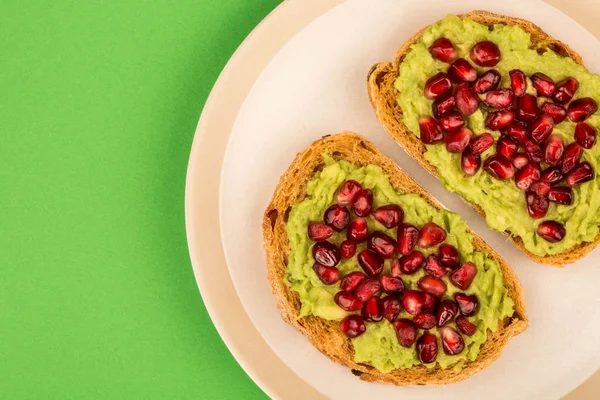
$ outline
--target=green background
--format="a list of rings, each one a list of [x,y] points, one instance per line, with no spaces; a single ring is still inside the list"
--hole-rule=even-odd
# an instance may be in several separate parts
[[[76,1],[62,0],[36,1],[4,0],[0,2],[0,163],[0,230],[1,271],[0,276],[0,399],[164,398],[262,398],[266,397],[235,362],[211,323],[195,283],[187,249],[184,221],[184,188],[187,163],[196,124],[205,101],[219,73],[242,40],[281,0]]]

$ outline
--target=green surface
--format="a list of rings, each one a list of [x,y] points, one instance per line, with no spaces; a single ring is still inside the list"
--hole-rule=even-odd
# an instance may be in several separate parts
[[[195,284],[187,250],[184,221],[184,188],[187,163],[196,124],[204,102],[221,69],[242,40],[280,0],[80,1],[57,0],[28,2],[5,0],[0,3],[0,125],[1,134],[0,213],[2,265],[0,281],[0,399],[170,398],[225,399],[266,397],[236,363],[214,329]]]

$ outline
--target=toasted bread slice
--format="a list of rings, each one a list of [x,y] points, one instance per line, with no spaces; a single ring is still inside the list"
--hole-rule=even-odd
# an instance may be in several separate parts
[[[347,132],[334,135],[323,137],[297,156],[280,180],[273,197],[264,214],[263,227],[264,242],[267,258],[268,277],[283,319],[306,336],[314,346],[331,359],[352,369],[353,373],[366,381],[385,382],[403,386],[412,385],[432,385],[456,382],[467,378],[488,366],[499,357],[503,349],[512,337],[524,331],[528,325],[525,309],[525,301],[518,278],[507,263],[479,237],[474,234],[473,241],[475,250],[488,252],[489,256],[498,261],[504,277],[504,285],[510,298],[514,301],[514,316],[500,322],[498,330],[489,334],[476,360],[467,364],[461,372],[457,372],[452,368],[442,369],[438,366],[432,369],[422,366],[394,370],[389,373],[383,373],[370,365],[355,363],[352,342],[339,329],[339,323],[312,316],[297,319],[300,309],[300,300],[296,292],[292,291],[284,275],[290,250],[286,228],[287,218],[292,206],[305,198],[308,183],[324,165],[322,155],[327,153],[337,160],[342,159],[357,165],[377,164],[387,174],[394,189],[408,193],[418,194],[437,209],[443,207],[371,143],[359,135]]]
[[[368,91],[370,100],[375,110],[377,117],[386,130],[398,143],[402,148],[432,174],[439,178],[439,171],[424,158],[426,147],[402,122],[403,112],[396,100],[399,94],[394,84],[399,72],[400,67],[411,46],[418,41],[426,27],[414,35],[400,47],[395,56],[393,62],[385,62],[374,65],[368,73]],[[551,37],[531,22],[521,19],[498,15],[485,11],[474,11],[461,16],[475,21],[491,28],[497,24],[518,26],[530,34],[532,42],[535,48],[541,51],[549,49],[564,57],[569,57],[578,64],[582,64],[582,58],[567,45]],[[538,256],[528,251],[524,246],[520,237],[512,237],[509,232],[504,232],[512,241],[521,250],[530,258],[537,262],[554,266],[563,266],[574,262],[581,258],[595,248],[600,241],[600,234],[591,242],[584,242],[571,248],[567,251],[554,255]],[[471,203],[472,208],[485,218],[485,212],[476,204]]]

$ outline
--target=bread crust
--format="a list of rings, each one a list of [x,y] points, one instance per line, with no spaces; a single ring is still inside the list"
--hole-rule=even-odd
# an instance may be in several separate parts
[[[390,182],[395,190],[418,194],[436,208],[443,208],[434,198],[427,193],[410,177],[362,136],[347,131],[338,134],[325,136],[297,155],[287,171],[281,177],[272,199],[265,212],[263,220],[263,237],[267,260],[268,277],[281,314],[284,320],[305,335],[314,346],[331,359],[352,369],[352,373],[366,381],[390,383],[401,386],[446,384],[463,380],[484,369],[499,357],[503,349],[512,337],[524,331],[529,326],[525,310],[525,301],[519,280],[508,264],[488,245],[474,233],[473,243],[475,250],[488,252],[490,257],[498,261],[504,276],[504,285],[515,304],[513,317],[502,321],[498,330],[488,335],[488,339],[482,346],[478,358],[469,364],[459,373],[450,368],[444,370],[437,366],[432,369],[420,366],[383,373],[369,365],[355,362],[353,344],[340,331],[337,322],[310,316],[297,319],[301,304],[297,293],[291,290],[284,275],[290,250],[286,230],[287,217],[292,206],[305,198],[307,184],[324,165],[322,154],[327,153],[337,160],[342,159],[357,165],[377,164],[390,178]]]
[[[400,47],[395,56],[393,62],[385,62],[374,65],[369,72],[367,81],[369,98],[375,110],[378,119],[387,131],[405,151],[422,165],[426,170],[439,179],[439,174],[436,168],[425,159],[426,146],[402,122],[403,112],[396,100],[399,93],[394,84],[399,72],[399,67],[413,44],[417,43],[426,27],[414,35]],[[464,18],[468,18],[487,26],[492,27],[496,24],[518,26],[530,34],[534,49],[550,49],[562,56],[572,58],[577,64],[582,64],[581,56],[564,43],[551,37],[536,25],[526,20],[499,15],[484,11],[474,11],[460,16]],[[504,232],[517,247],[530,258],[536,262],[552,266],[563,267],[578,260],[594,249],[600,242],[600,234],[591,242],[583,242],[561,253],[555,255],[537,256],[526,249],[520,237],[512,237],[509,232]],[[469,203],[473,209],[485,218],[485,213],[477,204]]]

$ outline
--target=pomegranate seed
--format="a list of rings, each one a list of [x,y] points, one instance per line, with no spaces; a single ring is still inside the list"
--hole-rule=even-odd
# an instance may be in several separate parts
[[[350,213],[347,208],[334,204],[328,208],[325,212],[324,219],[325,224],[331,226],[335,231],[339,232],[345,229],[348,225],[350,221]]]
[[[356,315],[349,315],[343,319],[340,323],[340,328],[343,333],[349,338],[354,338],[359,336],[366,331],[366,326],[363,320],[360,316]]]
[[[587,161],[578,164],[566,175],[565,182],[568,186],[572,187],[578,184],[590,181],[594,178],[594,171],[591,165]]]
[[[362,217],[366,217],[371,213],[371,209],[373,204],[373,192],[369,189],[362,189],[359,193],[353,205],[354,206],[354,210],[357,216]]]
[[[361,315],[365,321],[372,322],[378,322],[383,320],[383,315],[384,311],[382,302],[380,298],[375,296],[376,297],[372,297],[364,303],[361,311]]]
[[[346,291],[341,291],[336,293],[334,297],[334,301],[338,306],[344,310],[349,312],[356,311],[360,310],[363,304],[361,300],[354,294]]]
[[[496,146],[496,151],[498,155],[502,155],[509,160],[512,160],[517,153],[519,145],[508,136],[503,134],[499,139]]]
[[[402,306],[409,314],[413,315],[417,315],[421,312],[424,305],[425,299],[424,293],[419,291],[413,290],[406,290],[402,295]]]
[[[576,143],[572,143],[566,147],[563,156],[562,172],[565,174],[569,172],[578,164],[583,151],[581,147],[579,147]]]
[[[400,301],[397,297],[393,296],[387,296],[382,299],[384,317],[389,321],[392,322],[398,317],[402,309]]]
[[[421,247],[426,248],[434,246],[442,242],[446,239],[446,231],[438,225],[432,222],[425,224],[421,229],[419,235],[418,245]]]
[[[548,193],[548,197],[549,201],[564,205],[571,205],[573,200],[573,193],[571,187],[555,187],[550,189]]]
[[[527,141],[525,144],[525,150],[530,160],[534,162],[539,162],[543,161],[544,155],[543,151],[541,149],[537,144],[532,141]]]
[[[384,226],[389,229],[393,228],[397,226],[402,222],[403,218],[403,211],[401,207],[397,205],[388,205],[377,208],[373,212],[373,217]]]
[[[546,214],[548,210],[549,206],[549,202],[547,198],[543,196],[537,194],[533,192],[528,192],[526,195],[526,200],[529,214],[532,218],[536,219],[543,218]]]
[[[455,104],[454,96],[450,95],[443,98],[436,99],[432,104],[432,111],[435,118],[439,119],[446,114],[452,111]]]
[[[355,294],[358,299],[363,302],[367,301],[372,297],[376,295],[381,289],[381,285],[379,281],[375,278],[368,278],[361,282],[356,289]]]
[[[544,158],[547,164],[551,166],[559,165],[561,163],[564,150],[564,144],[562,138],[558,135],[552,135],[547,142],[545,148],[544,153]]]
[[[569,77],[559,83],[553,96],[554,102],[561,104],[566,104],[571,101],[575,93],[579,87],[579,82],[575,78]]]
[[[443,134],[440,126],[434,118],[426,116],[419,118],[420,132],[420,138],[423,143],[428,144],[432,144],[439,143],[443,141]]]
[[[312,222],[308,226],[308,236],[311,240],[316,241],[321,241],[325,240],[329,238],[333,235],[333,229],[329,226],[322,223]]]
[[[396,259],[392,262],[391,266],[391,270],[390,272],[392,277],[398,277],[402,275],[403,271],[402,272],[402,267],[400,259]]]
[[[438,38],[428,49],[433,58],[437,59],[444,62],[450,62],[457,57],[457,53],[452,43],[449,39],[445,38]]]
[[[396,246],[395,240],[391,238],[382,232],[376,231],[369,238],[367,242],[367,248],[377,254],[384,258],[388,259],[392,257],[395,252]]]
[[[357,248],[357,244],[354,242],[350,240],[344,240],[340,245],[340,250],[342,258],[347,259],[351,258],[355,253]]]
[[[500,51],[497,45],[490,41],[482,41],[477,43],[471,48],[470,55],[471,58],[477,65],[487,67],[495,66],[500,60]]]
[[[567,116],[567,112],[565,108],[561,105],[549,102],[543,102],[541,109],[541,113],[551,116],[555,125],[565,120]]]
[[[519,169],[523,168],[529,163],[529,159],[526,153],[517,153],[513,159],[512,161],[515,168]]]
[[[437,356],[438,349],[437,338],[433,335],[425,331],[422,336],[417,340],[416,348],[419,359],[422,363],[426,364],[434,362]]]
[[[558,222],[551,220],[542,222],[537,229],[537,234],[544,239],[552,243],[560,242],[564,237],[566,233],[564,226]]]
[[[441,297],[446,293],[447,287],[443,280],[433,277],[434,276],[424,275],[418,282],[418,287],[425,292],[429,293],[438,297]]]
[[[408,224],[402,224],[398,229],[398,249],[400,254],[405,255],[409,255],[418,241],[419,231],[416,227]]]
[[[450,355],[455,355],[460,354],[464,350],[465,346],[464,341],[461,335],[454,328],[450,327],[442,327],[439,331],[441,339],[443,349],[445,354]]]
[[[455,153],[462,153],[468,145],[472,136],[472,131],[467,128],[463,128],[455,132],[450,133],[445,137],[446,148],[448,152]]]
[[[529,139],[529,137],[527,129],[515,121],[510,124],[506,130],[506,134],[518,143],[524,145]]]
[[[530,185],[529,191],[538,196],[543,197],[541,198],[546,198],[548,193],[551,188],[551,185],[545,182],[539,181],[534,183]],[[535,200],[537,199],[531,199],[533,200],[531,201]]]
[[[424,294],[425,301],[424,304],[422,308],[422,312],[429,312],[436,313],[439,303],[440,302],[438,297],[426,292]]]
[[[518,98],[516,104],[516,110],[518,119],[526,121],[530,121],[535,119],[539,113],[539,110],[536,97],[529,94],[525,94]]]
[[[393,324],[395,329],[398,341],[401,346],[408,348],[412,346],[416,339],[417,331],[416,327],[412,321],[407,319],[400,319]]]
[[[570,103],[567,110],[567,115],[571,121],[576,122],[582,122],[598,110],[597,103],[591,98],[587,97],[578,99]]]
[[[471,262],[465,262],[461,267],[456,270],[450,275],[450,279],[454,285],[460,289],[465,290],[469,287],[472,282],[477,274],[477,267]]]
[[[353,180],[347,180],[340,186],[336,193],[336,203],[341,206],[348,206],[353,204],[360,191],[362,190],[362,186],[357,182]]]
[[[510,179],[514,176],[514,168],[512,164],[509,159],[504,156],[499,154],[491,155],[484,163],[484,168],[490,175],[499,180],[503,180]]]
[[[471,336],[476,332],[477,328],[477,327],[466,319],[466,317],[462,316],[458,316],[455,320],[456,324],[462,333],[466,335]]]
[[[441,244],[438,250],[438,254],[440,263],[446,268],[453,270],[459,267],[461,257],[457,250],[454,246],[447,244]]]
[[[437,326],[443,326],[454,318],[458,312],[458,305],[453,301],[448,299],[441,302],[437,311]]]
[[[461,157],[461,167],[463,171],[467,176],[471,176],[475,175],[481,166],[481,158],[479,154],[474,154],[467,149],[463,153]]]
[[[447,114],[441,117],[439,123],[443,131],[448,132],[455,132],[461,129],[465,125],[465,121],[461,114],[455,111],[452,111]]]
[[[453,296],[456,302],[462,315],[467,317],[472,316],[476,314],[479,308],[479,303],[478,298],[474,295],[469,296],[463,293],[457,293]]]
[[[513,91],[510,89],[503,89],[499,90],[495,90],[487,92],[486,95],[485,103],[489,106],[496,109],[505,109],[511,107],[515,96]]]
[[[358,271],[353,271],[355,272],[351,272],[344,276],[340,283],[340,288],[344,291],[349,292],[353,292],[357,288],[359,284],[367,278],[363,273]]]
[[[498,111],[490,113],[487,117],[485,121],[485,126],[490,129],[497,130],[501,130],[509,126],[513,121],[515,117],[514,111]]]
[[[433,313],[421,313],[414,317],[413,320],[417,328],[427,330],[435,327],[437,322],[436,317]]]
[[[330,242],[326,241],[321,241],[316,243],[313,247],[312,252],[314,258],[316,262],[324,266],[334,267],[338,264],[341,258],[341,254],[339,250],[335,245]]]
[[[540,181],[546,183],[550,185],[553,185],[558,183],[563,179],[563,175],[558,167],[551,167],[544,170],[544,171],[541,176]]]
[[[476,93],[481,94],[485,93],[491,90],[495,90],[498,86],[501,79],[501,75],[497,71],[492,69],[493,70],[489,70],[480,76],[475,82],[473,87]]]
[[[317,275],[318,278],[326,285],[331,285],[338,281],[340,277],[339,270],[335,267],[322,265],[318,263],[313,264],[313,269]]]
[[[435,255],[431,253],[426,259],[424,267],[423,267],[426,272],[435,277],[440,278],[446,274],[446,270],[445,269],[440,262],[439,258]]]
[[[403,257],[399,259],[400,267],[402,272],[406,274],[412,274],[416,272],[423,265],[424,261],[424,257],[422,253],[416,250]]]
[[[576,125],[574,136],[575,143],[576,143],[581,147],[587,149],[591,149],[594,145],[596,143],[597,131],[594,127],[584,122],[581,122]]]
[[[368,231],[368,224],[366,219],[360,217],[353,220],[350,224],[347,233],[347,239],[356,242],[361,242],[367,239],[369,234]]]
[[[526,92],[527,86],[527,82],[525,74],[521,71],[517,69],[509,71],[509,74],[511,82],[511,86],[514,92],[517,97],[523,96]]]
[[[463,58],[458,58],[449,66],[448,71],[448,75],[456,82],[474,82],[477,78],[477,72],[473,66],[469,62]]]
[[[366,272],[367,276],[372,277],[377,275],[381,273],[383,269],[384,260],[376,253],[366,248],[357,255],[358,262],[362,269]]]
[[[532,85],[536,90],[538,96],[551,97],[554,93],[556,89],[556,84],[551,78],[544,74],[538,72],[531,76]]]
[[[467,83],[461,83],[456,86],[455,95],[455,100],[456,106],[461,113],[466,116],[469,116],[475,112],[479,107],[480,100],[476,93],[475,93]]]
[[[425,97],[431,100],[443,97],[452,91],[452,83],[448,75],[443,72],[439,72],[439,73],[428,79],[425,84],[424,89],[424,93]]]
[[[544,114],[539,117],[533,121],[530,127],[530,134],[532,139],[535,143],[540,144],[544,143],[548,138],[552,132],[554,125],[553,119],[549,116]]]
[[[473,137],[470,143],[471,154],[477,155],[484,152],[492,146],[494,142],[494,137],[489,133],[485,133],[478,136]]]
[[[381,275],[380,280],[381,286],[383,291],[388,294],[395,294],[404,291],[405,286],[401,278],[388,275]]]
[[[521,190],[528,190],[531,184],[539,180],[541,175],[541,169],[538,163],[533,162],[528,164],[520,170],[516,172],[515,177],[515,183],[517,187]]]

